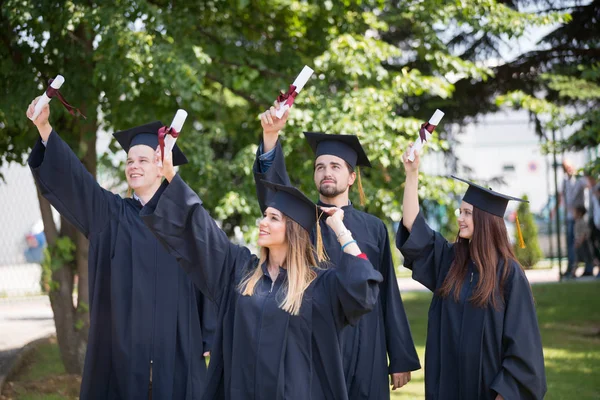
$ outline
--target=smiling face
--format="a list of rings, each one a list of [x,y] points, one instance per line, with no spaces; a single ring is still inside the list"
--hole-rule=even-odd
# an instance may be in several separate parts
[[[285,245],[286,243],[286,217],[278,210],[272,207],[268,207],[265,211],[263,218],[259,220],[259,235],[257,244],[262,247],[267,248]]]
[[[321,195],[327,198],[333,198],[347,191],[354,182],[356,178],[356,173],[350,171],[345,161],[339,157],[331,155],[321,155],[315,160],[314,181]]]
[[[126,175],[126,179],[130,187],[137,192],[141,192],[156,185],[161,176],[160,171],[155,161],[155,151],[151,147],[144,145],[137,145],[130,148],[128,154],[125,171]]]
[[[458,210],[458,219],[457,217],[459,228],[459,237],[465,239],[472,239],[473,234],[474,230],[473,215],[473,206],[463,200],[460,207]]]

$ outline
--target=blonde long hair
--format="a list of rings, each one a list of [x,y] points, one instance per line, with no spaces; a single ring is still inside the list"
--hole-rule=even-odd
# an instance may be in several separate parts
[[[305,291],[317,276],[317,274],[313,268],[318,266],[315,256],[315,251],[308,232],[292,219],[286,216],[286,229],[285,234],[288,246],[286,258],[282,266],[287,270],[287,278],[285,284],[285,295],[279,307],[285,311],[293,315],[299,315],[302,302]],[[268,259],[269,253],[268,248],[261,248],[259,265],[245,277],[240,283],[238,288],[243,296],[253,296],[257,284],[263,275],[261,265]]]

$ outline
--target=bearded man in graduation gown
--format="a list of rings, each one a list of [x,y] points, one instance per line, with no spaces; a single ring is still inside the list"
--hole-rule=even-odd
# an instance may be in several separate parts
[[[344,210],[346,225],[377,271],[383,275],[384,280],[380,285],[379,301],[375,309],[361,318],[355,326],[346,327],[342,333],[343,362],[349,396],[351,400],[365,399],[380,400],[389,398],[389,382],[394,390],[403,386],[410,380],[411,371],[421,369],[399,290],[391,253],[387,228],[381,220],[374,216],[356,209],[349,200],[349,191],[357,179],[355,168],[359,166],[370,167],[370,163],[357,137],[353,135],[334,135],[305,132],[306,139],[315,153],[314,178],[319,194],[319,205],[340,207]],[[285,126],[289,111],[280,119],[275,116],[275,106],[261,115],[263,134],[253,169],[260,207],[264,211],[269,191],[261,183],[261,179],[288,185],[290,181],[287,172],[282,148],[278,138],[279,131]],[[322,234],[325,250],[334,265],[342,254],[336,235],[321,221]],[[314,230],[311,239],[315,240]]]
[[[126,163],[126,180],[134,192],[133,198],[123,198],[102,188],[49,123],[50,108],[46,106],[34,122],[40,134],[28,160],[32,173],[42,195],[71,223],[89,239],[89,296],[90,326],[80,394],[80,399],[124,399],[199,399],[205,387],[206,364],[203,353],[207,344],[203,339],[203,324],[214,325],[211,321],[216,315],[202,315],[202,309],[212,310],[177,262],[163,247],[145,225],[139,215],[141,208],[154,195],[162,180],[156,161],[155,150],[158,144],[157,131],[164,125],[155,122],[114,134],[128,155]],[[180,149],[175,145],[175,163],[180,164],[188,162]],[[28,108],[27,115],[32,116],[37,99]]]

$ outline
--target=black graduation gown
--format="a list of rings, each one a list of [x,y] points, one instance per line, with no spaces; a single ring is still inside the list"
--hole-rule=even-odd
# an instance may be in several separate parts
[[[399,290],[391,253],[388,232],[383,221],[367,213],[355,209],[352,205],[344,206],[344,224],[351,231],[361,250],[366,253],[374,268],[382,274],[384,280],[380,285],[379,300],[373,311],[361,318],[356,325],[346,327],[342,334],[342,344],[344,371],[346,378],[349,398],[354,400],[365,399],[381,400],[390,398],[389,374],[418,370],[420,365]],[[285,165],[283,151],[278,140],[275,150],[275,157],[271,166],[265,173],[260,172],[258,154],[253,168],[260,208],[264,211],[268,192],[260,182],[261,178],[274,183],[289,184],[289,179]],[[334,265],[338,264],[343,253],[334,232],[322,220],[320,221],[324,247]],[[315,230],[310,236],[315,244]]]
[[[343,326],[354,321],[372,309],[377,301],[378,283],[383,279],[367,260],[345,254],[337,268],[328,270],[316,269],[318,276],[305,292],[299,316],[293,316],[279,308],[286,271],[282,269],[273,283],[264,265],[262,277],[253,296],[241,296],[238,287],[240,281],[258,265],[258,259],[246,248],[232,244],[203,207],[200,199],[177,175],[170,184],[164,186],[143,209],[141,215],[148,226],[176,258],[205,295],[214,300],[219,310],[219,320],[212,348],[205,399],[259,400],[308,399],[347,399],[338,336]]]
[[[41,192],[59,212],[89,239],[89,255],[88,259],[90,328],[80,394],[81,399],[147,399],[152,359],[153,399],[199,399],[205,386],[206,364],[202,355],[204,345],[200,314],[205,301],[184,272],[178,267],[176,259],[167,252],[144,224],[139,215],[141,204],[135,199],[124,199],[101,188],[64,141],[53,130],[45,147],[39,140],[29,157],[29,164]]]
[[[442,298],[435,294],[444,281],[454,258],[453,245],[449,243],[438,233],[431,230],[420,212],[409,234],[401,222],[397,237],[397,246],[405,258],[404,265],[413,271],[413,278],[435,293],[429,311],[425,366],[426,399],[494,399],[498,393],[506,399],[542,399],[546,391],[543,351],[533,298],[527,278],[518,264],[513,262],[508,266],[511,270],[504,289],[505,304],[497,310],[492,307],[482,308],[476,307],[467,301],[472,295],[478,281],[478,275],[471,261],[458,302],[452,297]],[[502,273],[503,266],[499,266],[498,273]]]

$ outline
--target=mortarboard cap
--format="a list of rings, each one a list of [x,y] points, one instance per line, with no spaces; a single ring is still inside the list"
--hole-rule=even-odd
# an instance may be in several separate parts
[[[267,199],[266,206],[275,208],[299,224],[310,233],[317,220],[317,205],[307,197],[298,189],[292,186],[282,185],[262,180],[266,188],[273,192]]]
[[[160,121],[153,122],[126,130],[115,132],[113,135],[120,144],[124,150],[124,151],[128,153],[130,148],[137,145],[145,145],[155,149],[158,147],[158,130],[164,126]],[[176,143],[173,149],[173,164],[174,166],[186,164],[188,160]]]
[[[527,202],[529,201],[499,193],[461,178],[451,175],[452,178],[467,183],[469,186],[463,198],[464,201],[484,211],[502,218],[504,215],[509,201],[513,200],[523,202]]]
[[[317,260],[323,261],[328,259],[324,249],[320,225],[317,221],[319,212],[316,205],[298,189],[292,186],[276,184],[265,180],[260,180],[271,193],[266,202],[266,206],[275,208],[302,226],[306,231],[310,233],[316,224],[316,252]]]
[[[307,141],[315,153],[315,158],[324,155],[333,155],[342,159],[354,168],[357,166],[371,167],[371,164],[364,150],[359,141],[357,136],[353,135],[336,135],[319,132],[304,132]]]

